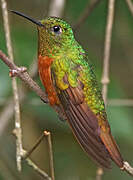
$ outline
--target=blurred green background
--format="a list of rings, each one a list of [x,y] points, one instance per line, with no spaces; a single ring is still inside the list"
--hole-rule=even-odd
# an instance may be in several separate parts
[[[23,145],[26,150],[30,149],[36,140],[44,130],[49,130],[52,134],[55,174],[56,180],[94,180],[95,178],[97,167],[83,151],[75,140],[67,124],[59,120],[56,114],[49,106],[44,104],[36,95],[35,93],[28,91],[25,99],[21,105],[21,112],[23,132]],[[133,99],[133,18],[130,13],[126,4],[125,1],[116,1],[115,10],[115,16],[112,39],[110,70],[110,80],[108,96],[109,99],[116,98],[122,99],[125,98]],[[75,35],[76,39],[80,42],[88,54],[95,67],[95,71],[100,82],[102,70],[103,56],[103,50],[108,1],[102,0],[85,22],[78,30]],[[16,65],[26,66],[29,70],[33,61],[37,56],[37,31],[35,25],[9,12],[10,23],[11,27],[11,34]],[[14,129],[14,117],[11,117],[4,131],[0,136],[0,180],[30,180],[43,179],[33,169],[28,166],[26,162],[23,162],[23,168],[22,173],[18,173],[16,169],[15,154],[15,139],[12,134],[12,130]],[[123,106],[108,106],[107,110],[109,122],[111,126],[113,134],[119,146],[124,158],[133,165],[133,107]],[[8,0],[8,9],[17,10],[37,19],[41,19],[48,14],[49,4],[52,2],[48,0],[30,0],[26,1]],[[5,105],[9,103],[9,100],[12,95],[11,80],[8,75],[8,69],[0,60],[0,111],[2,112]],[[75,1],[67,0],[64,9],[63,18],[68,21],[73,26],[89,1],[87,0],[82,1],[80,0]],[[32,153],[31,158],[38,166],[50,174],[48,156],[47,142],[45,139],[38,148]],[[114,179],[129,180],[132,178],[125,173],[120,171],[118,167],[112,163],[112,170],[106,171],[105,172],[102,179],[110,180]],[[2,16],[0,11],[0,49],[6,52],[5,38],[4,33]],[[37,74],[35,80],[42,86]],[[18,84],[22,86],[25,86],[19,79]]]

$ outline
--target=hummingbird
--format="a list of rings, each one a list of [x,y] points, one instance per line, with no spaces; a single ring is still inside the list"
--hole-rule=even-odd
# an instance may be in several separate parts
[[[11,11],[14,13],[27,19],[37,25],[38,33],[38,68],[39,74],[49,100],[50,106],[54,107],[57,106],[63,114],[71,129],[75,137],[82,148],[88,155],[88,156],[94,160],[96,164],[103,168],[111,168],[111,160],[113,160],[120,169],[124,170],[124,162],[121,154],[113,136],[112,135],[109,123],[108,124],[107,116],[103,99],[102,94],[97,81],[96,76],[94,72],[92,64],[89,59],[87,54],[82,47],[76,40],[71,27],[68,23],[61,19],[56,17],[48,17],[40,21],[38,21],[23,14],[17,11]]]

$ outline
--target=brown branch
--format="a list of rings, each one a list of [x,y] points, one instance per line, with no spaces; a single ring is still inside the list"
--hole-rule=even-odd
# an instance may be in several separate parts
[[[3,62],[10,68],[10,75],[12,76],[16,76],[20,78],[25,84],[39,96],[44,103],[49,103],[46,93],[41,89],[35,81],[33,81],[33,80],[26,71],[27,70],[23,67],[19,67],[17,66],[12,62],[10,62],[10,60],[0,49],[0,57]],[[65,119],[67,118],[65,116],[59,107],[58,106],[54,106],[53,108],[57,113],[58,115],[59,113],[59,117],[64,120]]]
[[[78,29],[85,21],[95,8],[100,2],[102,0],[91,0],[91,3],[90,0],[89,1],[86,7],[82,13],[77,21],[73,27],[73,28],[75,31],[78,30]]]
[[[50,163],[50,168],[52,180],[55,180],[54,169],[53,156],[52,146],[51,137],[51,133],[46,131],[44,131],[44,133],[47,138],[49,151]]]
[[[17,83],[15,78],[13,79],[12,80],[12,86],[14,99],[14,103],[15,119],[15,127],[17,131],[16,146],[16,155],[17,167],[20,172],[21,170],[21,160],[22,144],[22,137],[21,126],[20,109],[19,99]],[[10,59],[13,63],[13,53],[11,41],[10,32],[9,21],[8,16],[7,5],[6,0],[1,0],[2,8],[2,12],[4,24],[4,28],[6,39],[6,43],[8,54],[10,58]]]
[[[125,0],[132,15],[133,15],[133,2],[130,0]]]
[[[15,75],[21,79],[21,80],[25,82],[26,85],[35,92],[36,92],[37,95],[46,103],[48,103],[48,99],[46,93],[38,86],[36,82],[32,80],[32,79],[26,71],[23,71],[24,68],[22,66],[22,68],[17,66],[12,62],[10,62],[10,60],[0,49],[0,57],[3,62],[10,68],[11,72],[15,73]]]

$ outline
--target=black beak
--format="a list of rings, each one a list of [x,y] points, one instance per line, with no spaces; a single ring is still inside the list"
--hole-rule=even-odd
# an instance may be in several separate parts
[[[18,12],[19,11],[10,10],[11,12],[23,17],[27,19],[33,23],[39,26],[41,26],[46,27],[42,24],[40,24],[42,23],[38,21],[33,19],[34,18],[31,18],[22,13]]]

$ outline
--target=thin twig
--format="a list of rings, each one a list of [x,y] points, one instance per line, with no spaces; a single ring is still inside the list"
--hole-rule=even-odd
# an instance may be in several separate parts
[[[30,166],[38,173],[46,180],[52,180],[48,175],[48,174],[44,172],[44,171],[39,168],[38,167],[34,162],[33,164],[33,160],[32,162],[28,157],[26,160],[29,166]]]
[[[28,152],[22,148],[22,150],[21,154],[22,160],[25,160],[28,164],[30,166],[40,175],[46,180],[52,180],[51,177],[49,177],[47,173],[43,170],[42,170],[28,157],[27,157],[27,153],[29,156],[29,152]],[[15,128],[13,131],[13,135],[17,138],[17,133]],[[24,158],[25,156],[26,158]]]
[[[31,149],[24,154],[22,158],[25,159],[29,157],[31,153],[35,150],[42,141],[44,139],[45,135],[43,132],[42,134],[39,138],[35,143]]]
[[[47,173],[46,173],[42,170],[32,161],[31,160],[30,158],[26,158],[25,160],[27,161],[28,165],[32,167],[36,172],[46,180],[52,180],[48,175]],[[24,154],[27,154],[27,152],[23,149],[22,157],[26,155]]]
[[[62,16],[64,9],[66,0],[51,0],[51,2],[49,6],[49,9],[48,16],[62,17]]]
[[[37,170],[37,174],[38,173],[44,178],[46,179],[44,180],[52,180],[48,175],[48,174],[44,172],[44,171],[39,168],[38,169],[38,165],[37,167],[35,163],[32,162],[34,161],[31,161],[28,157],[26,160],[29,166],[31,166],[36,172]]]
[[[22,144],[22,137],[21,126],[20,111],[19,98],[17,84],[15,77],[13,80],[12,78],[12,85],[14,98],[14,102],[15,118],[15,127],[17,131],[16,148],[16,153],[17,167],[20,172],[21,170],[21,160]],[[8,16],[7,5],[6,0],[1,0],[2,8],[2,12],[4,24],[4,27],[6,39],[6,43],[8,54],[10,58],[10,59],[13,63],[13,52],[12,47],[10,34],[9,21]]]
[[[15,72],[16,76],[17,76],[23,81],[24,81],[27,86],[35,92],[36,92],[37,95],[46,103],[48,103],[48,101],[46,93],[38,86],[36,82],[32,80],[32,79],[26,71],[24,73],[22,70],[23,68],[17,66],[12,62],[10,62],[10,60],[0,49],[0,59],[9,67],[12,72]]]
[[[111,42],[112,30],[113,24],[114,14],[114,10],[115,0],[109,0],[108,7],[107,25],[106,26],[105,39],[104,50],[103,65],[103,72],[101,81],[103,85],[102,91],[103,97],[105,103],[106,105],[107,99],[107,95],[109,80],[109,62],[110,56]]]
[[[109,63],[110,55],[111,43],[112,31],[114,15],[115,0],[109,0],[108,5],[108,11],[107,20],[105,36],[104,50],[103,65],[103,70],[102,79],[101,81],[103,86],[102,87],[102,93],[105,104],[106,106],[107,102],[107,95],[109,80]],[[103,170],[100,169],[102,168],[98,168],[97,173],[99,174],[97,174],[96,178],[99,180],[103,179],[102,178],[103,173]],[[102,172],[102,173],[98,173],[100,172]]]
[[[50,168],[52,180],[55,180],[54,169],[53,156],[52,146],[51,137],[51,133],[50,132],[44,131],[45,136],[47,137],[48,143],[49,152],[50,162]]]
[[[133,2],[130,0],[125,0],[132,15],[133,15]]]
[[[78,30],[78,29],[85,21],[95,8],[100,2],[102,0],[91,0],[91,3],[90,1],[90,0],[89,0],[88,5],[87,3],[86,7],[82,13],[77,21],[73,27],[73,28],[75,31]]]

